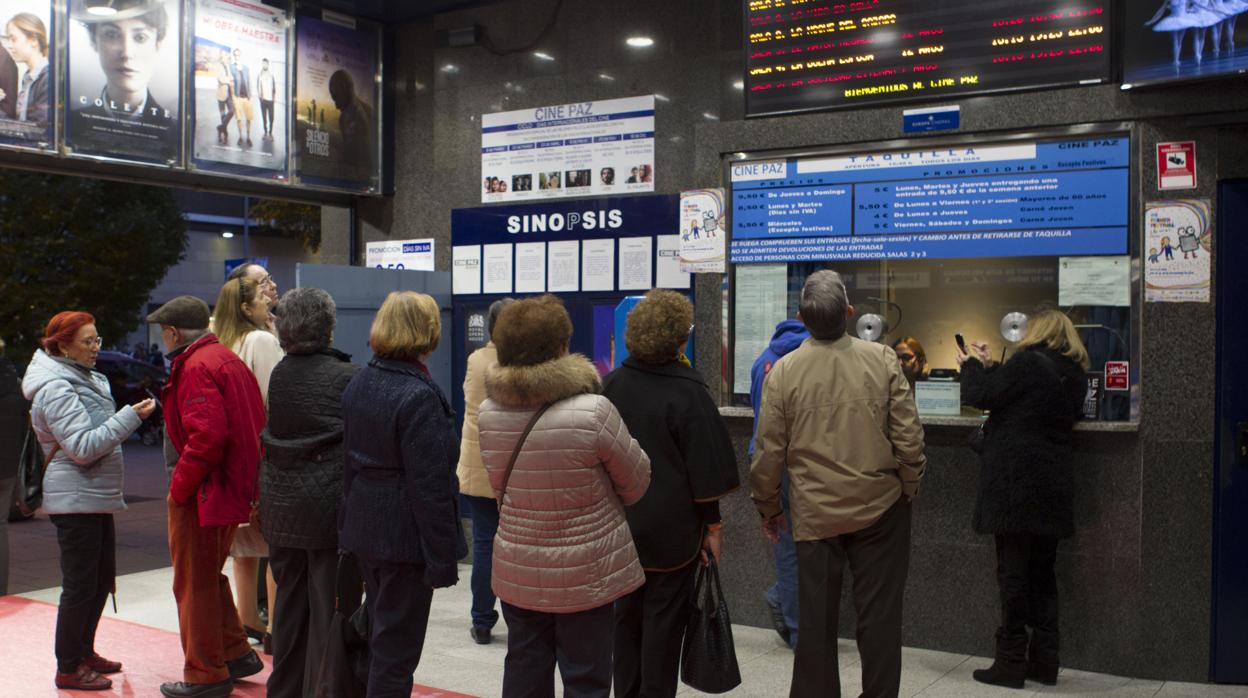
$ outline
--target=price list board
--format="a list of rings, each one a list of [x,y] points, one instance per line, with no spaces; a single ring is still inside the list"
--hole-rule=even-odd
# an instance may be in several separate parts
[[[729,257],[734,264],[840,260],[951,258],[1127,254],[1128,248],[1130,141],[1124,135],[1054,141],[973,144],[923,150],[872,152],[835,156],[732,163],[732,238]]]
[[[894,101],[922,101],[989,92],[1105,82],[1110,78],[1111,1],[1101,0],[745,0],[746,114],[756,116],[850,107]]]

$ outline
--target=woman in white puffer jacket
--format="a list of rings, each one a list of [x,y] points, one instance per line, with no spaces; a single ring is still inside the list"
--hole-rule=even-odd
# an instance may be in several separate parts
[[[639,501],[650,484],[650,460],[629,432],[616,408],[602,395],[598,372],[585,357],[567,352],[573,326],[560,300],[550,295],[514,302],[500,313],[493,338],[499,362],[487,371],[485,400],[479,418],[481,453],[492,487],[501,499],[499,525],[494,545],[492,588],[501,603],[509,632],[503,691],[504,698],[554,696],[553,671],[557,661],[568,698],[608,697],[612,674],[613,602],[640,587],[645,579],[622,507]],[[509,474],[508,467],[527,426],[532,425]]]
[[[155,409],[154,399],[116,409],[107,378],[93,370],[101,343],[92,316],[83,312],[65,311],[52,318],[45,331],[42,350],[36,352],[23,378],[23,394],[32,402],[31,421],[45,457],[43,508],[57,529],[63,579],[56,629],[55,650],[58,667],[54,682],[57,688],[99,690],[110,688],[111,680],[102,675],[121,671],[121,663],[101,658],[94,649],[95,631],[115,578],[115,535],[113,512],[126,509],[122,496],[123,466],[121,445]]]

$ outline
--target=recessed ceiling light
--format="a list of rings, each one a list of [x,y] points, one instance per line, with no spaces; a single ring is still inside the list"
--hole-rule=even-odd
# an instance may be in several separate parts
[[[453,73],[458,71],[458,67],[453,64],[446,64],[441,67],[441,71],[445,73]]]
[[[702,115],[705,119],[716,121],[720,118],[715,114],[707,112],[703,112]]]
[[[608,74],[604,73],[600,73],[598,77],[603,80],[608,81],[614,81],[615,79],[614,77]]]
[[[732,85],[734,89],[739,90],[744,90],[744,84],[743,80],[738,80],[734,81]]]
[[[553,61],[556,59],[550,55],[540,51],[533,52],[533,56],[539,59],[547,61]]]
[[[654,93],[654,98],[659,101],[666,102],[671,102],[670,98],[662,94]]]
[[[646,36],[633,36],[626,39],[626,43],[631,47],[638,48],[644,48],[653,46],[654,42],[653,38]]]
[[[226,239],[230,239],[234,237],[234,233],[230,231],[222,231],[220,236]]]

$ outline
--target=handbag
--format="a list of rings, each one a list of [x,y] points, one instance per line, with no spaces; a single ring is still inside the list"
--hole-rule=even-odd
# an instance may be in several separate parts
[[[691,602],[693,607],[685,630],[681,654],[681,681],[699,691],[715,694],[728,692],[742,683],[735,650],[727,604],[722,591],[716,562],[712,558],[708,565],[699,567],[693,588]]]
[[[505,469],[501,487],[497,499],[500,513],[503,505],[503,499],[515,464],[527,438],[537,422],[544,413],[554,403],[547,403],[542,405],[530,420],[521,435],[516,445],[509,462]]]
[[[17,478],[14,489],[14,504],[24,518],[31,518],[42,504],[42,480],[47,467],[61,448],[58,442],[44,458],[34,429],[29,424],[20,456]]]
[[[348,586],[356,587],[343,581],[344,569],[352,570],[357,564],[355,558],[349,553],[339,551],[335,585],[335,609],[330,622],[325,649],[321,657],[313,693],[314,698],[363,698],[366,694],[370,657],[369,652],[369,643],[371,636],[371,624],[366,605],[362,604],[348,617],[346,609]]]

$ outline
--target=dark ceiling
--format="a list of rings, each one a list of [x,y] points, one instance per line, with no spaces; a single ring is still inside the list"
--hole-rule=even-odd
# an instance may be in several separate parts
[[[390,23],[399,23],[412,21],[440,13],[498,3],[501,0],[321,0],[320,4],[326,8],[338,10],[353,15]]]

